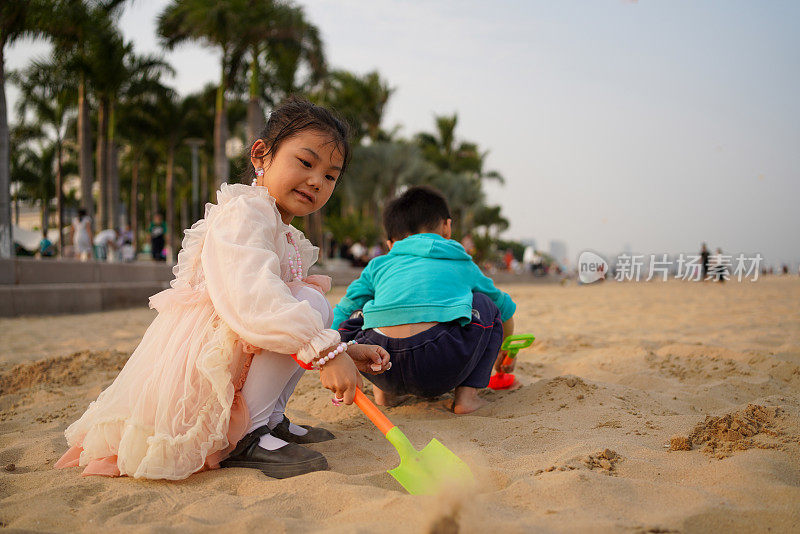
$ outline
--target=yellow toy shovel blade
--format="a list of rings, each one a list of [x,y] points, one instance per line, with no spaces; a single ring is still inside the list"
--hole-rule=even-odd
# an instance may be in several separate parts
[[[396,449],[400,457],[400,465],[388,471],[410,494],[434,494],[444,489],[460,487],[474,484],[474,477],[467,464],[434,438],[422,451],[417,451],[406,437],[363,393],[360,389],[356,389],[354,402],[377,427]]]
[[[458,488],[468,485],[474,484],[474,477],[467,464],[436,439],[431,440],[421,451],[417,451],[396,425],[385,436],[395,447],[400,456],[400,465],[388,471],[410,494],[417,495],[434,494],[449,488]]]

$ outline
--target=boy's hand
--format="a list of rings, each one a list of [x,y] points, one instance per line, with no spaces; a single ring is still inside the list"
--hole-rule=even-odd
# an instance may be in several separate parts
[[[495,372],[500,373],[509,373],[513,371],[515,367],[516,358],[512,358],[508,365],[503,365],[504,360],[508,354],[508,351],[499,351],[498,356],[493,367]]]
[[[355,396],[356,387],[363,389],[362,379],[356,368],[352,359],[344,354],[342,354],[323,365],[320,371],[320,380],[323,386],[333,392],[338,399],[343,399],[344,404],[348,405],[352,404]]]
[[[507,365],[503,365],[504,360],[508,354],[508,351],[502,350],[499,353],[494,365],[495,372],[502,373],[509,373],[514,370],[516,362],[516,358],[512,358]],[[503,335],[504,339],[513,334],[515,326],[514,321],[512,316],[503,323]]]
[[[387,370],[391,367],[390,356],[388,352],[382,347],[375,345],[366,345],[354,344],[347,347],[347,353],[352,359],[359,371],[369,374],[379,374]]]

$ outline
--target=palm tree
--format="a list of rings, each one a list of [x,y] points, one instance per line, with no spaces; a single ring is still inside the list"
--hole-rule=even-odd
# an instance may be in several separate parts
[[[353,214],[359,206],[362,218],[371,218],[377,226],[381,226],[381,213],[384,203],[394,197],[399,186],[410,183],[421,183],[431,179],[438,171],[433,166],[422,158],[419,148],[412,144],[399,142],[379,142],[368,145],[355,147],[352,160],[347,175],[337,189],[337,194],[341,196],[341,216],[346,217]]]
[[[22,199],[32,206],[40,202],[41,225],[43,238],[47,233],[49,214],[49,205],[54,189],[47,173],[52,167],[54,156],[52,146],[40,147],[40,152],[22,144],[26,141],[19,139],[20,133],[15,127],[11,133],[12,145],[14,145],[14,152],[11,162],[12,179],[17,185],[17,200]]]
[[[198,117],[196,107],[198,102],[196,97],[192,96],[179,101],[173,91],[169,90],[160,95],[156,108],[155,116],[158,127],[154,132],[158,146],[165,158],[166,163],[165,198],[167,234],[167,244],[172,260],[177,253],[176,224],[175,210],[178,205],[182,211],[186,211],[182,195],[188,191],[188,184],[178,182],[177,178],[184,178],[188,174],[182,170],[186,167],[176,165],[177,152],[185,140],[197,131],[196,129],[202,122],[202,117]],[[176,203],[175,195],[177,191],[181,195]]]
[[[303,9],[286,3],[269,0],[262,2],[255,2],[250,12],[249,25],[242,30],[241,43],[249,48],[249,67],[247,133],[247,142],[256,138],[264,124],[264,114],[261,105],[262,100],[273,106],[288,95],[294,93],[307,93],[326,77],[326,69],[323,44],[316,26],[307,21]],[[305,79],[297,79],[300,72],[306,72]]]
[[[422,151],[423,156],[442,172],[427,182],[441,190],[448,200],[454,216],[454,234],[459,237],[468,234],[474,225],[473,219],[475,215],[485,208],[484,203],[485,196],[482,189],[483,180],[490,179],[504,183],[503,177],[496,171],[484,171],[484,163],[488,152],[480,152],[477,144],[466,141],[458,141],[455,132],[458,121],[457,114],[450,116],[435,116],[436,133],[423,132],[416,135],[415,140]]]
[[[114,144],[114,113],[117,96],[121,86],[129,78],[124,59],[132,53],[132,45],[124,43],[120,33],[107,17],[88,40],[88,52],[87,56],[92,74],[92,86],[97,103],[97,137],[96,160],[96,177],[100,187],[100,200],[98,204],[98,219],[101,229],[119,226],[119,183],[112,183],[111,173],[116,157],[116,148]]]
[[[388,101],[394,89],[390,87],[386,81],[381,79],[377,71],[370,72],[362,76],[345,70],[336,70],[330,74],[323,89],[315,95],[315,100],[337,110],[348,122],[351,127],[351,134],[354,143],[359,144],[364,137],[368,137],[373,143],[381,140],[388,141],[388,136],[380,127]]]
[[[483,208],[485,200],[485,195],[482,189],[482,185],[479,179],[469,173],[455,173],[446,171],[435,174],[420,182],[437,188],[444,195],[448,202],[453,220],[453,233],[455,238],[459,239],[468,234],[474,226],[473,219],[474,214]]]
[[[37,156],[33,149],[28,144],[35,138],[39,132],[27,125],[17,125],[10,130],[10,177],[14,192],[15,224],[19,225],[19,204],[20,200],[35,202],[37,195],[33,192],[39,180],[39,166],[36,162]]]
[[[160,207],[158,189],[158,184],[160,176],[159,161],[161,157],[157,139],[152,138],[150,142],[145,145],[141,160],[146,178],[144,182],[147,186],[149,201],[144,207],[144,227],[147,228],[147,221],[152,221],[155,214],[161,212]],[[154,135],[151,130],[150,135]]]
[[[56,194],[56,181],[53,176],[54,173],[72,173],[73,169],[69,162],[58,162],[58,154],[62,149],[58,141],[50,139],[47,130],[37,123],[21,123],[13,129],[11,137],[14,148],[14,156],[12,160],[12,177],[19,185],[18,195],[27,200],[32,205],[39,202],[41,212],[41,226],[42,236],[46,238],[49,225],[50,215],[50,206],[52,199]],[[63,249],[63,235],[58,245]]]
[[[82,1],[68,1],[59,5],[56,18],[63,25],[54,36],[54,54],[60,63],[66,65],[68,70],[76,76],[78,85],[77,108],[78,106],[77,135],[79,150],[79,168],[82,204],[90,218],[94,222],[95,209],[92,188],[94,180],[94,169],[92,163],[92,147],[91,128],[88,104],[88,81],[90,77],[89,67],[85,58],[86,40],[93,22],[91,9]]]
[[[14,43],[19,39],[27,37],[40,37],[46,34],[44,26],[47,13],[47,3],[40,0],[4,0],[0,5],[0,258],[11,258],[14,253],[12,237],[10,190],[10,137],[7,106],[5,95],[5,47]]]
[[[159,57],[150,55],[139,56],[129,52],[123,58],[123,75],[110,100],[111,106],[108,129],[110,170],[109,174],[111,209],[111,214],[116,225],[121,222],[121,206],[119,175],[116,166],[118,160],[115,134],[121,133],[120,141],[127,142],[137,157],[135,164],[138,175],[138,158],[141,154],[142,147],[147,141],[150,132],[157,127],[155,110],[158,101],[171,90],[161,83],[161,77],[166,74],[174,74],[174,69]],[[138,176],[136,180],[131,183],[138,188]],[[135,224],[130,226],[135,230]]]
[[[484,227],[484,238],[488,240],[491,236],[497,239],[498,235],[509,227],[509,221],[501,215],[501,206],[484,206],[474,214],[473,222],[476,229]]]
[[[380,128],[384,110],[392,91],[386,83],[381,80],[377,72],[372,72],[362,76],[338,69],[323,79],[323,85],[311,93],[311,99],[319,104],[334,108],[351,126],[351,138],[354,145],[358,146],[366,135],[373,141],[389,140]],[[321,210],[309,217],[306,223],[310,239],[317,244],[321,244],[321,233],[324,214]],[[342,213],[352,213],[346,204],[354,199],[352,194],[343,194],[339,197]],[[369,214],[369,218],[375,220],[378,212],[372,202],[366,210]],[[344,182],[350,181],[350,170]],[[313,235],[319,234],[315,241]],[[353,192],[352,184],[348,189]],[[357,177],[354,182],[361,182]],[[372,191],[371,186],[367,186]]]
[[[83,204],[94,224],[94,200],[92,194],[92,187],[94,180],[94,170],[92,166],[92,148],[91,125],[88,103],[88,95],[91,83],[103,77],[104,73],[92,68],[93,64],[97,64],[97,53],[103,54],[102,48],[97,43],[98,30],[103,30],[98,34],[103,35],[107,28],[112,27],[111,17],[116,14],[126,0],[60,0],[51,10],[46,27],[48,34],[52,36],[54,43],[54,53],[64,61],[75,75],[78,83],[78,140],[80,155],[79,163],[81,182],[81,195]],[[94,51],[94,63],[91,59]]]
[[[191,196],[191,224],[203,215],[203,206],[208,201],[207,166],[207,147],[213,147],[214,99],[215,89],[211,85],[200,92],[188,95],[183,98],[182,105],[183,114],[182,119],[185,136],[184,143],[191,147],[192,159],[192,176],[197,173],[198,184],[192,183]]]
[[[222,53],[219,85],[216,98],[214,134],[214,160],[216,187],[228,181],[230,173],[229,163],[225,151],[228,134],[228,128],[226,112],[226,92],[231,89],[232,83],[240,69],[244,52],[240,37],[241,28],[246,27],[251,2],[247,0],[172,0],[158,18],[157,31],[165,47],[172,50],[176,45],[190,40],[197,41],[209,46],[218,48]]]
[[[121,142],[127,147],[126,156],[130,174],[129,213],[129,223],[134,235],[134,250],[138,250],[139,208],[138,202],[141,165],[147,151],[153,147],[152,134],[160,128],[158,121],[158,105],[161,100],[171,94],[171,90],[161,83],[161,75],[168,73],[174,73],[173,69],[159,57],[128,54],[125,59],[126,80],[118,89],[119,102],[109,127],[112,141],[117,134]],[[110,175],[112,186],[112,194],[116,206],[120,207],[120,200],[113,190],[113,184],[119,184],[119,175],[115,172]],[[115,220],[119,220],[119,214],[115,212]]]
[[[417,143],[423,151],[425,157],[443,171],[471,173],[481,180],[486,178],[496,180],[504,184],[504,178],[496,171],[485,172],[483,168],[487,152],[480,153],[477,144],[468,141],[456,142],[455,129],[458,122],[457,113],[450,116],[435,116],[436,131],[434,134],[428,133],[419,133],[416,137]]]
[[[63,187],[64,173],[64,144],[68,128],[74,116],[74,105],[77,87],[74,81],[66,72],[61,65],[54,61],[34,61],[22,73],[12,73],[12,79],[18,85],[22,97],[18,102],[16,111],[19,124],[24,124],[29,113],[33,115],[33,122],[38,128],[37,137],[48,139],[54,147],[55,171],[55,185],[57,224],[59,231],[59,255],[63,255],[64,201]]]

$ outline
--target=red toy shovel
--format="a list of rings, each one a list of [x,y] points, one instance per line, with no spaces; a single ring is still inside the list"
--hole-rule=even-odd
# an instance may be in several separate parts
[[[535,339],[534,335],[526,334],[521,335],[513,335],[506,338],[501,346],[501,350],[509,351],[502,363],[504,365],[509,365],[516,356],[519,350],[529,347]],[[511,387],[515,380],[515,374],[499,372],[490,377],[489,388],[496,390],[507,389]]]

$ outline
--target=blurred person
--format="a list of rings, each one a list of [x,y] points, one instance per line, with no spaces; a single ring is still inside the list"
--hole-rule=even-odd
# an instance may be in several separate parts
[[[523,266],[526,271],[532,271],[532,268],[536,254],[532,246],[526,246],[523,253],[523,258],[522,262]]]
[[[346,237],[339,245],[338,254],[339,252],[339,258],[347,260],[352,263],[353,258],[350,253],[350,249],[353,243],[351,237]]]
[[[468,234],[462,239],[461,243],[465,250],[470,256],[474,256],[476,249],[474,241],[470,234]]]
[[[93,241],[95,249],[95,255],[98,260],[112,262],[115,260],[114,256],[116,251],[117,233],[116,229],[107,229],[98,232]]]
[[[88,261],[92,256],[93,249],[92,240],[91,219],[87,214],[86,210],[82,208],[78,210],[78,216],[72,219],[72,224],[73,244],[76,256],[82,261]]]
[[[723,261],[723,254],[722,249],[718,247],[715,254],[710,256],[708,271],[709,271],[709,277],[711,280],[723,283],[729,278],[728,266]]]
[[[380,243],[375,243],[369,250],[368,254],[369,260],[382,255],[385,253],[384,249]]]
[[[117,249],[119,253],[119,260],[126,262],[130,262],[135,260],[136,251],[133,245],[133,241],[134,235],[129,225],[125,224],[122,230],[119,234],[117,242]]]
[[[505,251],[504,258],[504,262],[505,268],[508,272],[513,270],[513,266],[514,258],[512,250],[509,248]]]
[[[707,277],[708,273],[709,261],[710,253],[708,250],[706,243],[702,243],[700,254],[701,259],[702,271],[702,280],[705,281]]]
[[[531,270],[535,275],[540,276],[544,276],[546,273],[544,268],[544,264],[542,256],[535,251],[534,250],[534,254],[532,258]]]
[[[335,259],[339,249],[339,244],[335,237],[331,235],[330,237],[329,246],[327,250],[327,255],[329,259]]]
[[[39,244],[39,250],[38,250],[40,257],[51,257],[55,255],[55,248],[52,242],[45,236],[43,236]]]
[[[351,263],[352,261],[353,266],[362,267],[366,265],[367,261],[366,255],[367,251],[366,247],[360,241],[356,241],[350,248],[349,253],[352,258]]]
[[[151,255],[154,260],[159,261],[167,261],[164,253],[166,230],[167,232],[166,224],[161,213],[156,212],[148,229],[150,234],[151,246]]]

